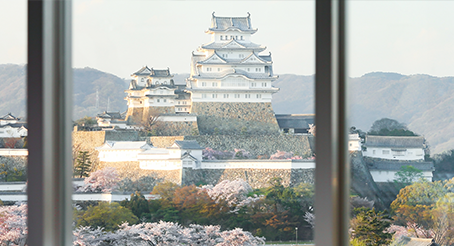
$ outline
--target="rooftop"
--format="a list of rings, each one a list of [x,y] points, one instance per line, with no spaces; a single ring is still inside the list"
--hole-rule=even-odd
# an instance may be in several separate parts
[[[421,136],[384,136],[366,135],[365,142],[365,146],[368,147],[377,147],[398,148],[423,148],[424,146],[424,138]]]
[[[276,114],[275,116],[277,121],[280,128],[294,128],[298,129],[305,128],[309,128],[309,124],[314,124],[315,119],[315,115],[304,115],[284,114]]]
[[[211,25],[208,31],[215,32],[231,30],[236,30],[241,32],[245,32],[253,34],[257,31],[257,29],[253,29],[251,24],[250,15],[248,12],[248,16],[244,17],[223,17],[215,16],[213,11]]]
[[[173,77],[170,72],[170,70],[169,68],[165,69],[159,69],[149,68],[148,66],[144,66],[136,72],[131,75],[141,76],[158,77]]]
[[[98,150],[133,150],[142,149],[147,150],[153,148],[152,146],[146,143],[146,141],[106,141],[102,146],[95,148]]]

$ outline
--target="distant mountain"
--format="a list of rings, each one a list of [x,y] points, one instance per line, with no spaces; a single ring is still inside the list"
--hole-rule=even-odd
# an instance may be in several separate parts
[[[374,121],[385,117],[395,119],[408,125],[409,129],[428,138],[432,153],[439,153],[449,149],[454,149],[454,102],[454,77],[435,77],[427,75],[413,75],[407,76],[395,73],[374,72],[366,74],[358,78],[351,78],[349,82],[350,118],[350,124],[365,131],[369,130]],[[273,85],[281,89],[273,98],[273,108],[276,113],[314,113],[314,102],[313,76],[282,75]]]
[[[73,118],[78,119],[87,116],[93,116],[108,109],[111,111],[124,111],[127,109],[124,90],[129,86],[126,81],[114,75],[90,68],[77,68],[73,70],[74,82],[74,96],[73,101],[74,105]],[[15,116],[22,117],[26,117],[26,66],[11,64],[0,65],[0,115],[10,112]],[[96,91],[98,91],[99,107],[96,107]]]
[[[407,76],[395,73],[373,72],[358,78],[351,78],[349,94],[351,117],[351,124],[367,132],[375,120],[385,117],[395,119],[408,125],[409,129],[426,137],[430,143],[432,153],[438,153],[450,149],[454,149],[454,89],[454,77],[435,77],[427,75],[413,75]],[[114,75],[90,68],[74,69],[74,120],[86,116],[93,116],[107,109],[122,112],[127,109],[124,90],[128,87],[129,82]],[[314,77],[288,74],[283,74],[272,84],[281,90],[273,96],[273,108],[277,114],[303,114],[314,113]],[[0,65],[0,115],[11,112],[14,116],[26,116],[25,104],[26,93],[25,86],[25,66],[10,64]],[[174,74],[174,80],[176,84],[184,84],[188,74]],[[99,107],[96,107],[96,91],[98,91]]]

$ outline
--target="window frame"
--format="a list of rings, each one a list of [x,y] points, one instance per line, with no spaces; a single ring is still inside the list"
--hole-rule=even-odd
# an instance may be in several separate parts
[[[71,42],[72,0],[62,1],[28,0],[28,19],[27,112],[29,124],[29,135],[28,140],[29,158],[28,173],[34,173],[28,177],[28,245],[48,246],[72,245],[72,183],[71,175],[72,87]],[[317,157],[315,175],[316,184],[315,209],[316,218],[315,237],[316,245],[331,246],[338,245],[349,246],[348,228],[349,219],[348,204],[350,183],[347,144],[348,135],[346,120],[347,111],[346,102],[346,59],[345,20],[346,0],[334,0],[324,1],[320,0],[315,3],[316,23],[316,56],[315,88],[317,133],[316,140]]]

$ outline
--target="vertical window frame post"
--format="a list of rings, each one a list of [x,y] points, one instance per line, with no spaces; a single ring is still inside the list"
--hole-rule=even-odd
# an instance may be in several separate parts
[[[316,184],[315,213],[316,217],[315,236],[315,244],[326,246],[349,246],[349,240],[348,230],[350,221],[349,212],[350,172],[348,149],[347,99],[346,52],[346,14],[346,0],[317,0],[316,5],[316,71],[315,75],[316,115],[317,132],[316,137],[316,170],[315,180]]]
[[[72,77],[71,54],[71,1],[45,0],[28,0],[28,38],[27,69],[27,99],[28,145],[29,154],[28,159],[28,245],[47,246],[59,246],[72,245],[72,143],[71,139],[72,123]]]

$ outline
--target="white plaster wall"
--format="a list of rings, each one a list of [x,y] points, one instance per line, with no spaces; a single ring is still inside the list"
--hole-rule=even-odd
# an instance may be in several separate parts
[[[359,140],[349,140],[349,147],[348,145],[349,151],[361,151],[361,145]]]
[[[0,148],[0,156],[28,156],[28,149],[14,149],[4,148]]]
[[[367,149],[363,151],[363,156],[367,156],[368,157],[385,159],[396,160],[424,160],[424,150],[421,148],[411,148],[407,149],[403,154],[405,155],[398,155],[396,156],[391,149],[392,148],[374,148],[368,147]]]
[[[200,169],[231,169],[244,168],[267,169],[311,169],[315,168],[315,161],[303,161],[281,160],[237,160],[215,161],[210,161],[206,160],[201,162]]]
[[[272,97],[272,93],[263,92],[257,93],[259,92],[235,93],[223,93],[219,91],[215,93],[207,91],[208,92],[203,92],[195,91],[197,92],[192,92],[192,96],[193,102],[271,102]],[[235,94],[240,94],[240,98],[235,98]],[[250,95],[250,98],[245,98],[246,93]],[[224,94],[229,94],[228,98],[224,98]],[[257,98],[257,94],[261,94],[261,98]],[[213,94],[217,95],[217,98],[213,98]],[[206,98],[203,98],[203,94],[206,94]]]
[[[397,171],[385,171],[371,170],[370,172],[375,182],[394,182],[392,181],[396,178],[395,175]],[[428,181],[432,182],[433,173],[430,171],[424,171],[423,174],[423,178],[427,180]],[[416,181],[418,180],[413,180]]]
[[[177,115],[173,116],[173,115],[171,116],[160,116],[159,119],[160,121],[167,122],[196,122],[197,120],[197,116],[193,115]]]
[[[150,170],[177,170],[182,168],[182,161],[180,160],[140,160],[139,165],[141,169]]]
[[[100,161],[109,162],[113,162],[132,161],[137,161],[137,154],[142,152],[144,150],[140,149],[140,150],[135,149],[133,150],[99,150],[99,154],[98,157]]]
[[[0,137],[3,138],[18,138],[22,137],[27,136],[28,132],[26,129],[22,128],[5,127],[0,129]]]

